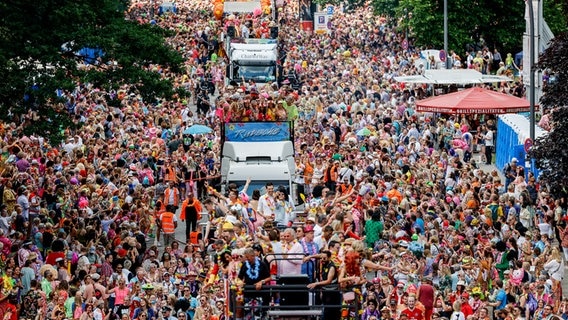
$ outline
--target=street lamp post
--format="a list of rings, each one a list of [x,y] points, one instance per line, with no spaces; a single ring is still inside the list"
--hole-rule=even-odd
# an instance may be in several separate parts
[[[405,22],[405,38],[408,44],[408,38],[409,20],[408,9],[406,8],[404,8],[406,24]]]
[[[529,80],[530,92],[529,100],[530,108],[530,138],[533,142],[535,138],[535,96],[536,92],[535,87],[535,73],[534,68],[535,46],[535,36],[534,15],[533,0],[527,0],[529,19],[529,41],[530,51],[529,72],[530,76]]]
[[[449,65],[450,61],[448,53],[448,15],[447,4],[447,0],[444,0],[444,51],[446,55],[446,62],[445,60],[446,69],[450,69]]]

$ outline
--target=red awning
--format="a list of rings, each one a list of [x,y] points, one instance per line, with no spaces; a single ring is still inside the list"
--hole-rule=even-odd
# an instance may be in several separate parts
[[[526,112],[530,110],[530,105],[528,100],[486,89],[476,87],[453,93],[432,97],[422,100],[416,102],[416,109],[420,112],[433,112],[451,114],[504,114],[511,113]]]

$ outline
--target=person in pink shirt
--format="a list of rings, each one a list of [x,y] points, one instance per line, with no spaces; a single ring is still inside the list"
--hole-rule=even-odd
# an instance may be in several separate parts
[[[302,246],[295,238],[295,233],[293,228],[286,228],[281,235],[282,251],[282,259],[279,264],[278,270],[281,275],[297,274],[301,274],[301,266],[303,262],[304,252]]]
[[[124,304],[124,302],[125,298],[129,295],[131,290],[126,285],[126,281],[123,277],[119,277],[118,282],[118,286],[111,289],[106,293],[109,294],[114,293],[115,295],[115,304],[116,306],[120,306]]]

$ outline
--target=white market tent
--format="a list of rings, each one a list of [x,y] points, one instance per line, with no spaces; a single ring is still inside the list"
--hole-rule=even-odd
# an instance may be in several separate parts
[[[261,9],[261,5],[260,1],[256,1],[255,0],[251,1],[225,1],[224,4],[224,12],[227,13],[251,13],[255,11],[257,9]]]
[[[393,77],[397,82],[408,83],[444,84],[454,84],[463,85],[467,84],[490,83],[506,81],[510,82],[514,80],[506,76],[486,75],[472,69],[443,69],[441,70],[425,70],[423,75]]]

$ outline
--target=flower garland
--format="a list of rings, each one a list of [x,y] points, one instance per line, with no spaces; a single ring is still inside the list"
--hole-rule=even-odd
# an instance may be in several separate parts
[[[248,261],[245,262],[247,269],[246,273],[249,278],[253,280],[256,280],[259,276],[259,272],[260,262],[258,258],[255,258],[255,260],[254,269],[253,269]]]
[[[236,301],[239,303],[243,303],[244,301],[244,295],[243,288],[244,284],[241,279],[237,278],[231,286],[232,287],[230,288],[236,292]]]
[[[315,255],[317,252],[315,244],[312,242],[310,242],[311,246],[310,246],[312,250],[308,247],[308,242],[303,239],[300,242],[303,248],[304,253],[308,255]]]
[[[229,280],[234,281],[237,277],[238,279],[238,274],[242,264],[241,262],[232,261],[230,265],[230,270],[228,275],[229,279]]]
[[[14,280],[6,274],[3,274],[0,279],[0,284],[3,284],[3,291],[7,293],[6,295],[10,293],[14,287],[16,281]]]
[[[265,197],[265,201],[267,205],[270,209],[272,211],[274,211],[276,208],[275,202],[274,201],[272,197],[271,198],[268,194],[263,197]]]
[[[293,241],[286,243],[285,242],[282,246],[284,250],[285,248],[285,252],[283,253],[288,253],[288,252],[293,246],[293,245],[298,241],[294,239]]]
[[[241,212],[243,209],[243,207],[241,203],[237,199],[237,201],[233,203],[229,203],[230,206],[229,209],[231,211]]]

